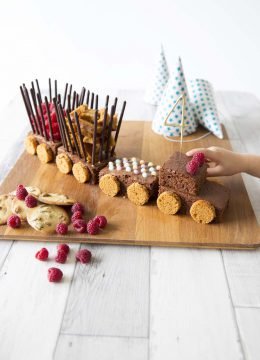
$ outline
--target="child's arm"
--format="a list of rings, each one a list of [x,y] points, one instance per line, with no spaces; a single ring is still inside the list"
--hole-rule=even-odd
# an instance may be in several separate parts
[[[210,167],[207,169],[208,176],[223,176],[236,174],[242,172],[244,172],[256,177],[260,177],[260,156],[256,155],[245,154],[237,153],[218,147],[214,147],[192,149],[186,153],[187,156],[191,156],[199,151],[204,153]]]

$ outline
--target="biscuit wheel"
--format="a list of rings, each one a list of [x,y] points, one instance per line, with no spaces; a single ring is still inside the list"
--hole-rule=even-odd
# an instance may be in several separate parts
[[[216,215],[215,207],[209,202],[205,200],[199,200],[195,202],[191,206],[190,210],[190,214],[193,219],[194,220],[199,223],[206,224],[210,223],[211,222],[215,219]]]
[[[147,188],[143,185],[136,182],[132,184],[127,188],[127,193],[128,199],[136,205],[142,205],[146,204],[149,200],[149,192]]]
[[[72,168],[72,172],[74,176],[77,180],[80,183],[84,183],[89,181],[90,179],[90,174],[89,170],[86,165],[81,162],[78,162],[74,164]]]
[[[172,192],[166,191],[162,193],[161,193],[157,199],[157,206],[159,210],[165,214],[169,215],[173,215],[177,213],[180,210],[181,206],[181,200],[179,196]]]
[[[38,144],[36,151],[37,151],[37,155],[39,159],[42,163],[47,163],[52,161],[54,157],[54,155],[51,149],[47,144],[43,143],[42,142],[39,146]]]
[[[63,153],[56,155],[56,164],[60,172],[64,174],[69,174],[71,172],[72,168],[72,162],[68,155],[64,153]]]
[[[113,197],[117,195],[119,193],[120,189],[120,184],[116,176],[109,174],[105,174],[107,175],[102,176],[99,181],[99,186],[103,193],[104,193],[109,196]]]
[[[36,154],[36,151],[38,143],[37,141],[33,135],[30,135],[26,137],[25,142],[25,146],[26,150],[29,154],[34,155]]]

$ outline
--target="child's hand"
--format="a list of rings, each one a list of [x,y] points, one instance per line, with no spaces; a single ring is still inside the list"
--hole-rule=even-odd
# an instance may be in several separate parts
[[[198,148],[190,150],[185,155],[190,156],[198,152],[203,152],[206,158],[209,167],[207,170],[207,176],[221,176],[232,175],[246,170],[243,169],[244,163],[243,154],[235,153],[231,151],[218,147],[213,146],[208,148]]]

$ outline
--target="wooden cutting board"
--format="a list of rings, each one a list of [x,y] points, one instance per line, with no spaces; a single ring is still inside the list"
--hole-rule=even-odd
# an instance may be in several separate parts
[[[57,169],[54,163],[45,165],[41,164],[36,156],[23,153],[0,187],[0,194],[9,192],[15,189],[17,184],[32,185],[38,186],[42,191],[64,193],[85,204],[87,211],[87,217],[92,217],[96,214],[102,214],[108,218],[109,224],[99,235],[94,236],[78,234],[71,229],[68,235],[64,236],[56,235],[43,235],[24,224],[20,229],[13,230],[4,226],[0,226],[0,239],[47,241],[55,241],[60,240],[68,242],[73,241],[77,242],[132,245],[173,246],[184,247],[223,248],[237,249],[254,248],[260,246],[260,231],[242,179],[240,175],[217,179],[230,188],[231,192],[230,204],[224,216],[222,223],[218,224],[203,225],[195,223],[190,216],[184,215],[166,216],[157,209],[155,202],[139,208],[123,197],[109,198],[100,191],[98,186],[79,184],[72,175],[63,175]],[[161,165],[174,151],[179,150],[179,144],[167,141],[162,137],[151,132],[151,122],[124,122],[117,148],[117,156],[131,157],[135,156]],[[184,144],[183,151],[196,147],[220,146],[230,149],[230,144],[224,129],[225,140],[220,140],[212,135],[206,137],[198,141]],[[185,138],[185,140],[197,138],[206,133],[202,128],[197,133]]]

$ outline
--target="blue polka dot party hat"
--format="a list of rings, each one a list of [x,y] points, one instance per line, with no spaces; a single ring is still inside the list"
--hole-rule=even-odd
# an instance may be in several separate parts
[[[191,100],[195,118],[202,126],[206,128],[216,136],[221,139],[223,139],[223,134],[221,125],[216,105],[214,98],[214,93],[213,89],[211,85],[208,81],[201,79],[197,79],[189,81],[188,85],[190,92]]]
[[[179,58],[176,66],[171,74],[170,78],[166,87],[152,123],[152,130],[158,134],[163,135],[169,137],[180,136],[181,132],[182,114],[182,105],[181,101],[178,101],[181,95],[184,95],[186,102],[184,110],[184,126],[183,135],[185,136],[193,133],[197,130],[198,122],[194,117],[194,116],[189,96],[186,82],[183,70],[181,59]]]
[[[149,103],[153,105],[158,105],[160,101],[169,78],[169,72],[167,63],[164,51],[163,46],[161,46],[159,56],[155,64],[154,73],[154,75],[150,84],[146,91],[144,100]]]

